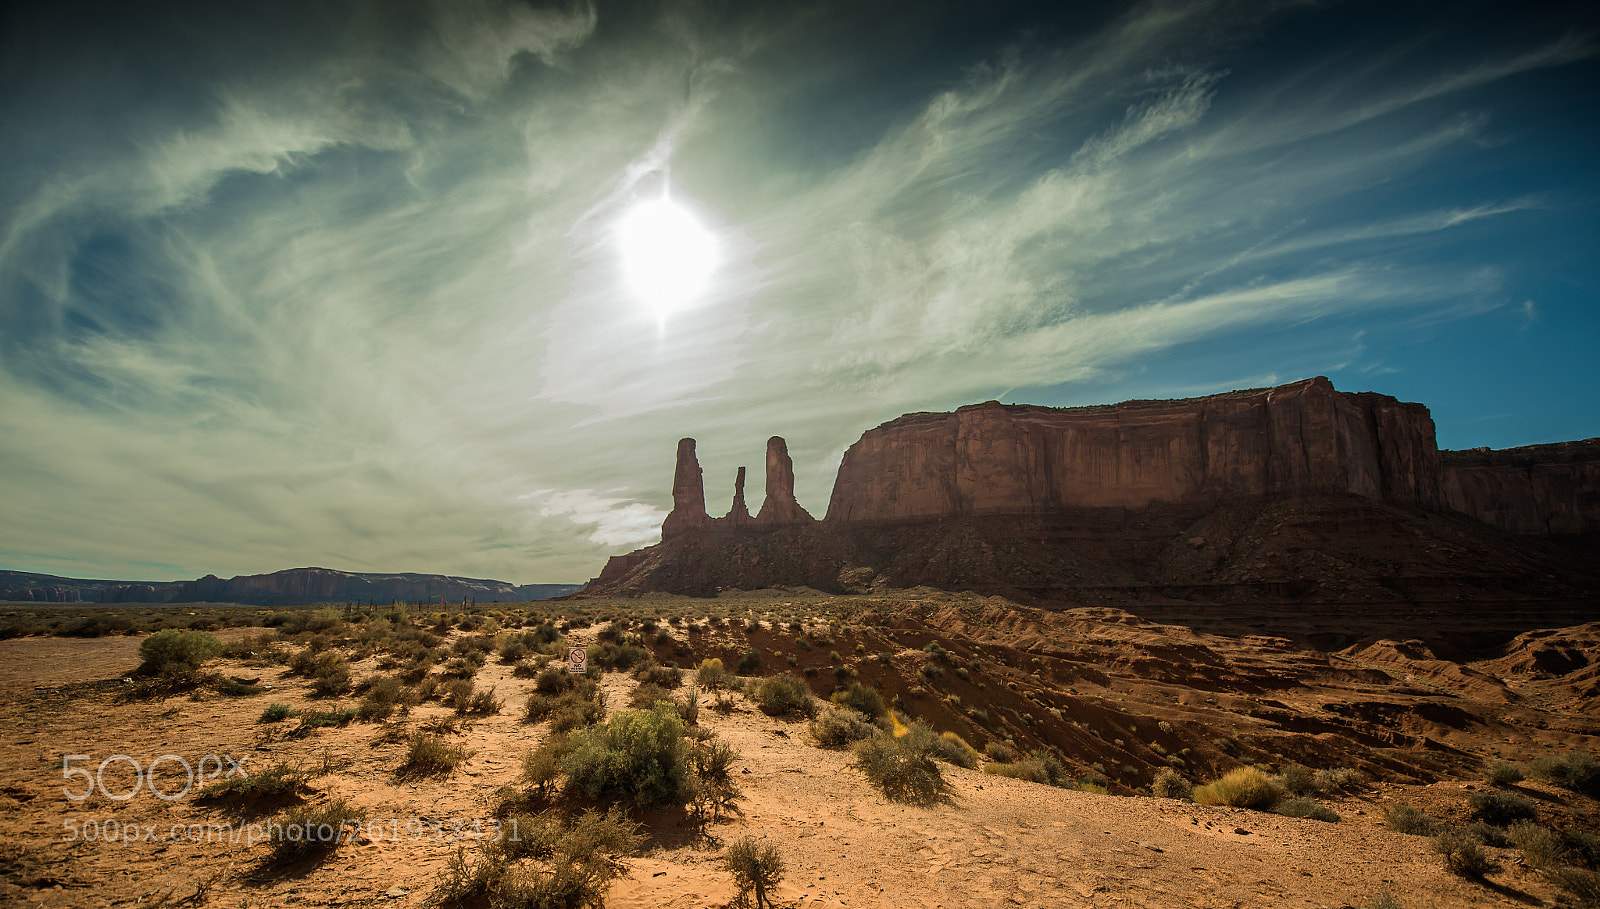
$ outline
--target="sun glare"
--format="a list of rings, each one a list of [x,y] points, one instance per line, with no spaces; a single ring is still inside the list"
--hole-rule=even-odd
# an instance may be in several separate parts
[[[624,271],[629,287],[656,311],[661,318],[690,304],[703,292],[717,264],[717,247],[715,239],[689,211],[664,197],[639,203],[625,215],[618,228]]]

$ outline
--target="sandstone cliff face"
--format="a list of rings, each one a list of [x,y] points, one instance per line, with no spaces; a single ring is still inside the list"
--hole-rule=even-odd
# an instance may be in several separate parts
[[[703,474],[696,455],[696,441],[691,438],[683,438],[678,444],[673,486],[674,507],[663,523],[662,538],[664,542],[687,533],[705,529],[711,526],[711,520],[705,509]]]
[[[1223,394],[1203,398],[1064,409],[990,403],[961,408],[952,414],[912,414],[870,430],[844,456],[825,520],[851,523],[916,520],[999,514],[1039,515],[1079,508],[1142,508],[1154,505],[1207,505],[1244,498],[1353,493],[1374,501],[1437,507],[1442,504],[1441,465],[1427,408],[1381,395],[1337,393],[1327,379],[1320,377],[1276,388]]]
[[[1581,441],[1496,450],[1443,451],[1443,489],[1446,505],[1508,532],[1551,536],[1600,535],[1600,438]]]
[[[794,493],[794,475],[792,461],[787,451],[786,441],[782,437],[774,436],[768,439],[766,461],[766,497],[756,519],[757,526],[768,527],[809,523],[815,519],[797,503]]]

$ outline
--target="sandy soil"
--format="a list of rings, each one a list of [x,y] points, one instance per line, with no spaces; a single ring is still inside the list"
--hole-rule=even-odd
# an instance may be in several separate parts
[[[1478,884],[1447,874],[1428,841],[1382,827],[1384,807],[1400,800],[1422,806],[1441,818],[1465,821],[1464,796],[1483,785],[1450,768],[1492,753],[1491,745],[1523,759],[1554,742],[1592,746],[1594,730],[1557,676],[1507,679],[1517,666],[1516,648],[1501,658],[1500,675],[1476,663],[1466,668],[1393,644],[1340,656],[1296,649],[1280,639],[1222,638],[1115,614],[1049,617],[1020,611],[978,622],[989,601],[922,610],[917,621],[858,632],[867,652],[850,658],[862,678],[887,669],[874,657],[897,644],[892,667],[915,660],[923,635],[945,634],[952,647],[1012,655],[1016,678],[1033,681],[1012,690],[1003,671],[982,690],[1004,698],[1051,696],[1070,706],[1061,728],[1034,732],[1040,741],[1075,743],[1070,718],[1112,715],[1148,728],[1162,715],[1200,731],[1205,717],[1294,741],[1303,736],[1271,711],[1298,715],[1298,702],[1333,717],[1334,689],[1347,704],[1439,696],[1439,689],[1471,717],[1523,711],[1530,725],[1514,736],[1474,719],[1447,743],[1396,729],[1399,744],[1355,745],[1320,732],[1330,751],[1364,759],[1377,781],[1329,805],[1344,819],[1333,824],[1172,800],[1082,793],[948,767],[953,803],[918,809],[889,803],[850,765],[850,755],[817,748],[803,724],[770,718],[737,697],[733,714],[701,710],[701,722],[741,753],[738,777],[743,790],[737,815],[701,831],[679,814],[644,818],[651,835],[606,904],[617,908],[722,906],[735,895],[719,849],[739,836],[754,835],[777,845],[789,868],[778,893],[787,906],[1125,907],[1361,906],[1386,890],[1407,907],[1555,905],[1556,889],[1497,849],[1505,870]],[[323,729],[286,740],[285,726],[258,722],[267,702],[325,709],[284,669],[218,661],[224,675],[259,679],[275,688],[263,697],[121,701],[138,638],[0,640],[0,904],[42,906],[420,906],[456,850],[474,848],[492,831],[495,791],[516,781],[519,755],[546,734],[519,722],[531,682],[492,659],[476,677],[480,688],[494,686],[507,707],[453,734],[473,756],[451,776],[437,779],[398,779],[403,748],[381,725]],[[230,841],[226,830],[265,820],[141,790],[122,802],[97,793],[75,802],[63,789],[80,792],[82,779],[63,779],[64,755],[83,755],[71,764],[93,770],[115,754],[146,766],[168,754],[211,771],[237,761],[247,773],[280,761],[315,770],[316,798],[343,796],[366,810],[367,834],[320,864],[272,870],[263,862],[266,846]],[[1533,781],[1519,788],[1560,825],[1595,828],[1594,804]],[[163,792],[178,793],[186,782],[181,760],[166,757],[151,778]],[[739,649],[747,638],[741,629],[695,640],[695,655]],[[105,789],[114,796],[136,783],[127,760],[113,760],[101,772]],[[612,708],[624,705],[634,682],[617,673],[604,678]],[[930,693],[911,703],[954,724],[960,712]],[[433,701],[413,711],[407,730],[451,712]],[[1046,653],[1049,662],[1036,676],[1019,654]],[[857,640],[835,630],[832,645],[851,653]],[[1301,679],[1264,692],[1259,678]],[[1166,652],[1161,673],[1139,661]],[[1579,647],[1593,646],[1588,632],[1570,632]],[[371,660],[354,665],[358,677],[375,670]]]

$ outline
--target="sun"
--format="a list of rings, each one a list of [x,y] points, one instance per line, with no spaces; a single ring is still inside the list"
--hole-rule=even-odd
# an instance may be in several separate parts
[[[662,318],[691,304],[703,293],[718,263],[717,240],[688,210],[664,196],[658,199],[640,202],[627,212],[618,227],[624,273],[629,287]]]

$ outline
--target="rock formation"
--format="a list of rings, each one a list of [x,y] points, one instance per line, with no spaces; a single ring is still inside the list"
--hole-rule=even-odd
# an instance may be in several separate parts
[[[726,515],[715,522],[718,526],[725,526],[734,528],[750,526],[755,522],[747,509],[744,492],[746,473],[746,467],[740,466],[737,471],[733,504],[731,509]]]
[[[662,525],[662,538],[664,542],[687,533],[711,527],[711,520],[705,509],[703,474],[696,456],[696,441],[691,438],[683,438],[678,443],[672,494],[674,506]]]
[[[1441,503],[1439,459],[1428,409],[1379,394],[1340,394],[1322,377],[1274,388],[1177,401],[1137,401],[1114,405],[1062,409],[991,402],[962,408],[951,414],[909,414],[868,432],[844,454],[826,520],[856,522],[919,520],[990,514],[1046,514],[1074,508],[1141,508],[1156,504],[1213,504],[1243,498],[1351,492],[1375,501],[1436,507]]]
[[[786,441],[782,437],[774,436],[768,439],[766,459],[766,489],[764,502],[756,518],[756,525],[766,527],[809,523],[815,520],[796,500],[794,492],[794,475],[792,461],[787,451]]]
[[[1600,441],[1499,452],[1439,452],[1428,408],[1375,393],[1341,393],[1320,377],[1280,386],[1191,399],[1066,408],[986,403],[937,414],[908,414],[865,433],[843,456],[825,520],[815,522],[793,498],[793,467],[781,437],[769,440],[766,502],[750,527],[705,518],[692,440],[680,444],[673,502],[661,544],[611,559],[585,592],[604,595],[655,590],[704,595],[728,588],[932,586],[1083,603],[1125,604],[1152,601],[1358,603],[1461,602],[1509,595],[1569,599],[1600,589],[1600,562],[1591,550],[1600,532]],[[1577,546],[1553,548],[1506,536],[1503,531],[1577,537]]]
[[[1587,440],[1495,450],[1485,448],[1443,452],[1445,502],[1452,508],[1508,532],[1546,536],[1600,535],[1600,437]]]

